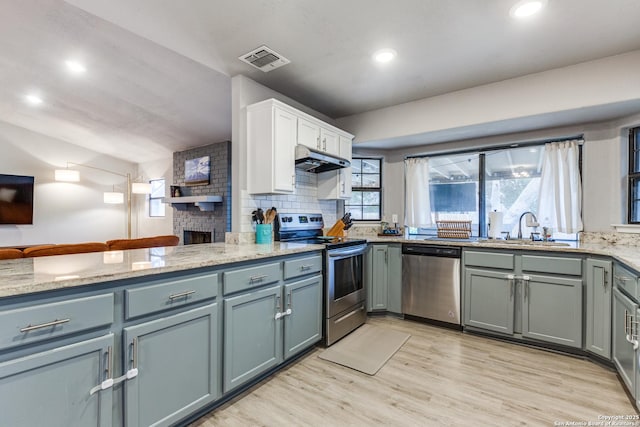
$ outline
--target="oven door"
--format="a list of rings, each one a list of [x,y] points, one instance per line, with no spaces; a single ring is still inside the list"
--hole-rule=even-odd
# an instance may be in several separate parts
[[[332,317],[365,300],[365,294],[363,274],[364,267],[364,254],[366,249],[366,245],[360,245],[343,248],[327,250],[327,317]]]

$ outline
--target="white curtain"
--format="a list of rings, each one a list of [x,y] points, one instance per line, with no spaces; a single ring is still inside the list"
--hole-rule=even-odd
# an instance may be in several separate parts
[[[429,183],[429,165],[428,158],[411,158],[405,160],[405,218],[404,225],[410,227],[428,227],[432,225],[430,204]]]
[[[537,219],[541,226],[550,226],[555,231],[563,233],[576,233],[583,230],[581,215],[582,197],[581,181],[579,171],[579,141],[571,141],[557,142],[545,144],[544,158],[542,168]]]

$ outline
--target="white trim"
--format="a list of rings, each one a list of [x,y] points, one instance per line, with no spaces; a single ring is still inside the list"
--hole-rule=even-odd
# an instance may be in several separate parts
[[[627,233],[640,234],[640,224],[612,224],[612,228],[613,226],[617,232],[622,233]]]

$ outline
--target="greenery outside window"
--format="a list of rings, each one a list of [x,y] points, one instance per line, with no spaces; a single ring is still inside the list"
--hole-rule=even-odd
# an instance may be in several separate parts
[[[629,130],[629,162],[628,185],[628,223],[633,224],[640,224],[640,126]]]
[[[382,173],[381,169],[382,159],[378,158],[353,158],[351,163],[352,179],[352,194],[350,199],[345,202],[345,212],[351,212],[351,219],[358,221],[380,221],[382,211],[381,206],[382,190],[381,186],[382,180]]]
[[[165,217],[165,209],[166,205],[161,201],[165,196],[165,179],[155,179],[149,181],[151,185],[151,192],[149,196],[149,217]]]

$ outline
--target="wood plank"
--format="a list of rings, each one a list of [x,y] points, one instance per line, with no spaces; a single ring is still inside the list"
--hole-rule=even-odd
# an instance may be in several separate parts
[[[390,317],[368,318],[368,323],[408,333],[413,335],[374,377],[317,358],[322,348],[316,349],[300,361],[257,385],[239,397],[203,417],[191,426],[200,427],[251,425],[256,426],[330,426],[345,425],[362,426],[377,425],[412,426],[421,425],[480,426],[551,425],[556,421],[598,421],[598,415],[637,414],[615,373],[587,360]]]

